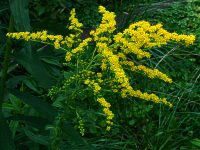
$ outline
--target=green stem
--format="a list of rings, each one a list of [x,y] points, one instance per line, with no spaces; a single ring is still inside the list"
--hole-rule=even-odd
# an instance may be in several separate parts
[[[37,42],[45,44],[50,45],[54,47],[54,43],[53,45],[52,43],[43,41],[30,39],[30,41]],[[58,48],[61,49],[65,51],[66,51],[68,50],[62,47]]]
[[[95,56],[94,56],[96,52],[96,47],[94,51],[93,52],[93,53],[91,57],[91,60],[87,67],[86,68],[87,71],[88,69],[93,62],[96,58],[98,55],[98,54]]]

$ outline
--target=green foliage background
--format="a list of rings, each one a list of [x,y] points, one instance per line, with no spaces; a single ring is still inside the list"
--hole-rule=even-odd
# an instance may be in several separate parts
[[[78,149],[82,150],[97,149],[110,149],[165,150],[169,149],[192,150],[196,150],[200,149],[200,87],[199,81],[200,75],[200,52],[199,48],[200,12],[200,0],[189,1],[155,0],[139,0],[135,1],[131,0],[112,1],[104,0],[76,0],[72,1],[68,0],[33,0],[29,1],[23,0],[1,0],[0,5],[0,59],[1,61],[0,72],[1,81],[0,110],[0,149],[5,150],[15,149],[24,150],[28,149],[32,150],[47,149]],[[116,12],[119,31],[125,28],[132,22],[140,20],[147,20],[154,24],[161,22],[168,31],[186,34],[195,34],[197,39],[194,45],[189,47],[176,46],[175,44],[171,43],[164,47],[150,50],[153,55],[152,59],[147,59],[142,63],[147,63],[152,67],[156,67],[165,72],[173,79],[174,83],[170,86],[155,80],[151,81],[145,79],[139,86],[146,91],[150,91],[166,97],[172,101],[175,107],[172,110],[161,105],[154,105],[141,101],[133,101],[119,102],[114,111],[117,117],[115,121],[115,125],[110,133],[106,133],[95,123],[99,121],[94,114],[98,113],[91,109],[86,112],[76,108],[73,102],[65,112],[64,116],[59,114],[62,109],[59,102],[65,97],[57,97],[52,101],[47,95],[50,88],[57,85],[65,78],[67,78],[67,74],[63,75],[64,52],[55,50],[48,46],[43,46],[37,43],[27,43],[16,41],[11,41],[5,37],[7,32],[18,31],[40,31],[46,29],[51,33],[60,34],[67,34],[67,28],[69,13],[72,8],[76,8],[78,17],[85,27],[83,37],[87,37],[89,31],[97,26],[101,18],[97,9],[99,5],[105,6],[108,10]],[[77,112],[87,124],[86,129],[86,134],[83,138],[76,127],[78,116],[71,113],[72,110]],[[80,98],[80,106],[85,107]]]

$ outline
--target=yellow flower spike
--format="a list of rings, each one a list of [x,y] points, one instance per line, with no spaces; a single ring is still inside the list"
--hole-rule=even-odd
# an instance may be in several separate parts
[[[101,13],[105,13],[106,11],[105,7],[101,6],[99,6],[99,12]]]
[[[101,66],[102,71],[105,71],[107,69],[107,65],[104,63],[102,63]]]
[[[107,126],[106,131],[110,131],[111,127],[113,124],[112,119],[113,121],[114,116],[113,112],[109,109],[111,107],[110,103],[109,103],[104,99],[106,98],[100,97],[98,98],[97,99],[97,103],[98,101],[103,108],[103,111],[106,116],[106,120]]]
[[[72,50],[72,54],[73,52],[74,54],[83,52],[85,47],[87,47],[90,41],[91,43],[92,39],[93,38],[86,38],[86,39],[82,41],[79,45],[79,46]]]
[[[94,80],[86,79],[85,81],[84,79],[84,84],[88,85],[93,91],[94,95],[98,94],[100,92],[101,88],[102,87],[98,84],[100,83],[95,82]]]
[[[109,108],[111,106],[110,103],[109,103],[102,97],[100,98],[98,98],[97,101],[104,107]]]
[[[69,19],[69,20],[71,23],[69,27],[69,30],[73,30],[78,32],[79,34],[83,32],[81,28],[83,26],[82,22],[81,24],[76,17],[76,15],[75,8],[73,8],[70,13],[71,15]]]
[[[105,7],[101,6],[99,6],[99,12],[103,15],[101,23],[98,28],[94,31],[92,31],[91,30],[90,35],[94,36],[94,40],[96,41],[101,40],[102,42],[104,41],[109,43],[112,41],[109,38],[101,36],[103,33],[107,33],[111,34],[112,33],[116,30],[116,26],[115,15],[113,12],[106,11]]]
[[[71,60],[72,54],[71,52],[67,52],[65,58],[66,61],[69,62]]]
[[[46,41],[48,37],[47,36],[47,31],[42,31],[42,34],[40,38],[42,41]]]
[[[101,89],[101,88],[98,83],[95,83],[93,84],[94,88],[94,93],[98,93]]]
[[[172,79],[170,78],[165,74],[161,72],[157,69],[152,69],[142,65],[138,65],[140,66],[135,66],[135,70],[143,71],[148,77],[154,79],[152,78],[157,78],[161,79],[166,82],[171,83],[172,83]]]
[[[59,49],[60,48],[60,44],[59,41],[55,41],[54,44],[55,49]]]

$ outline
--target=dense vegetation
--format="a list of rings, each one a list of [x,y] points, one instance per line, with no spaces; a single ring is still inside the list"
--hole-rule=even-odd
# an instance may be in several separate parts
[[[119,1],[115,0],[48,0],[33,0],[29,1],[23,0],[0,0],[0,57],[1,61],[0,70],[0,150],[41,150],[45,149],[60,150],[88,150],[92,149],[147,150],[200,150],[200,144],[200,60],[199,40],[200,22],[200,0],[189,1],[185,0],[123,0]]]

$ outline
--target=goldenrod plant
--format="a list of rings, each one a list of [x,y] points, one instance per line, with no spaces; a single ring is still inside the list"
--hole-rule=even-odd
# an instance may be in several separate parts
[[[35,32],[36,33],[25,32],[7,33],[8,37],[19,40],[20,39],[28,41],[35,41],[54,46],[55,49],[60,49],[66,52],[65,59],[65,64],[69,69],[66,71],[75,73],[63,81],[63,85],[52,89],[49,94],[51,96],[70,89],[74,87],[74,84],[84,91],[91,92],[96,103],[98,103],[101,108],[106,118],[106,131],[110,131],[113,125],[114,114],[112,110],[112,95],[116,95],[120,99],[126,99],[133,97],[143,100],[150,101],[154,103],[158,103],[173,107],[173,104],[165,98],[162,98],[153,93],[142,92],[141,90],[135,88],[134,83],[130,82],[130,78],[129,73],[133,74],[137,72],[145,74],[148,78],[152,79],[157,78],[167,83],[171,83],[173,82],[171,78],[157,69],[151,68],[140,63],[140,60],[146,58],[150,58],[151,54],[148,50],[154,47],[160,47],[167,44],[171,41],[179,43],[187,46],[193,44],[195,37],[194,35],[180,35],[176,33],[171,33],[162,28],[161,24],[152,25],[146,21],[140,21],[132,24],[122,32],[117,33],[116,26],[115,13],[107,11],[104,6],[99,6],[99,11],[102,15],[102,19],[100,25],[95,29],[90,32],[90,37],[81,40],[81,35],[83,32],[83,24],[79,22],[76,16],[75,9],[72,9],[70,18],[69,19],[71,23],[68,28],[71,33],[67,36],[47,34],[47,31]],[[83,122],[79,115],[79,129],[81,130],[81,134],[84,135]],[[71,98],[73,99],[78,92],[75,92]]]

